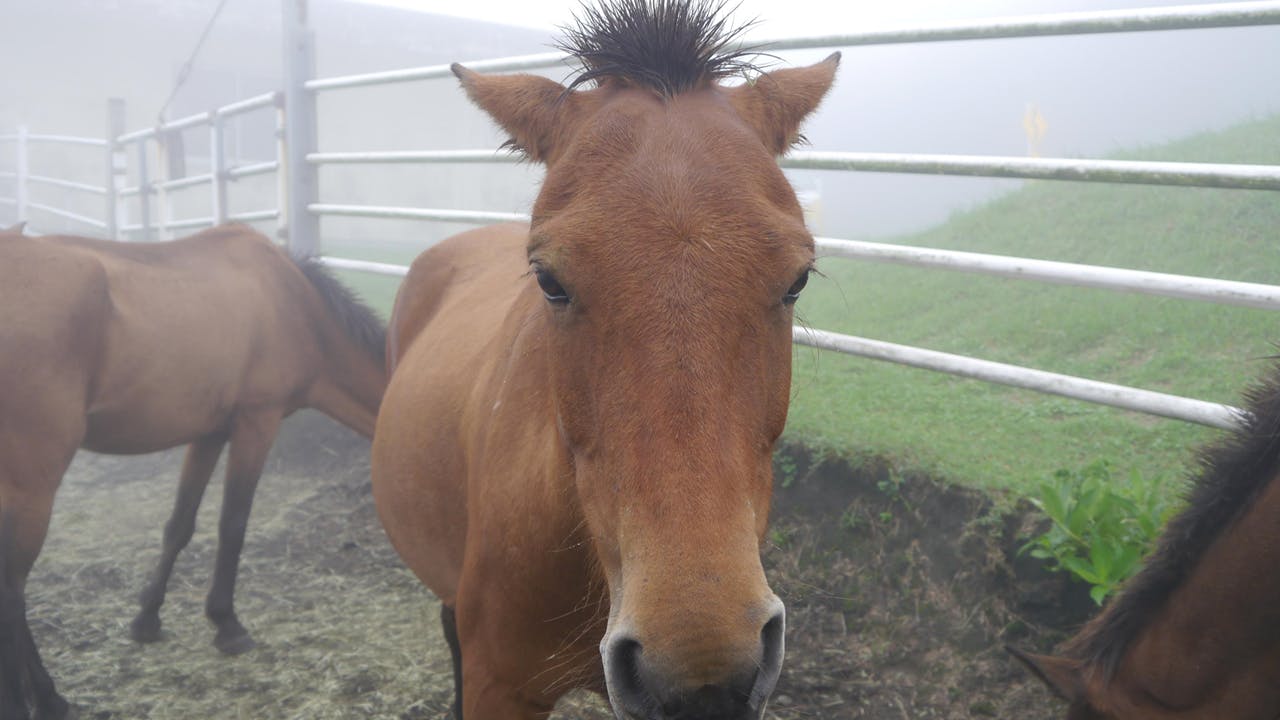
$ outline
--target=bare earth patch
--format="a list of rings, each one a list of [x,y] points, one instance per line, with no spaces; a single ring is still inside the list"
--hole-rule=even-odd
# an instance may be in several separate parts
[[[368,442],[314,413],[302,413],[287,422],[262,478],[250,524],[236,596],[238,614],[259,644],[240,658],[217,653],[202,608],[213,564],[221,482],[216,474],[200,513],[195,539],[179,558],[163,611],[164,640],[150,645],[135,644],[127,633],[139,593],[158,556],[161,533],[172,504],[182,450],[126,458],[80,453],[60,490],[48,541],[28,584],[28,616],[47,665],[67,698],[93,720],[175,719],[447,718],[452,692],[450,662],[439,627],[437,602],[400,563],[378,524],[369,492]],[[916,478],[898,479],[883,465],[855,468],[838,461],[817,462],[793,447],[781,463],[777,508],[765,559],[773,587],[788,605],[787,664],[767,717],[785,720],[804,718],[943,718],[1004,717],[1037,720],[1061,716],[1046,692],[1003,655],[1003,642],[1045,649],[1084,614],[1059,612],[1064,599],[1075,603],[1073,589],[1011,560],[1018,528],[1008,518],[990,518],[985,499]],[[602,702],[586,694],[564,700],[555,717],[605,720],[611,716]]]

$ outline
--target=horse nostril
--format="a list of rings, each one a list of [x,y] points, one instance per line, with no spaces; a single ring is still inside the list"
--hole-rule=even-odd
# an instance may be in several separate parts
[[[631,637],[621,636],[606,641],[603,656],[607,688],[611,703],[617,708],[637,717],[648,717],[656,703],[656,699],[646,687],[640,666],[640,657],[643,651],[643,647],[640,642]]]
[[[762,654],[760,667],[751,692],[750,703],[754,708],[761,708],[773,690],[779,677],[785,652],[785,609],[780,600],[775,600],[777,606],[773,614],[763,627],[761,633]]]
[[[671,669],[660,662],[661,654],[646,658],[644,647],[634,636],[620,632],[605,640],[601,647],[609,699],[618,716],[656,720],[705,720],[710,718],[730,720],[754,720],[762,716],[766,701],[774,689],[780,673],[784,654],[785,610],[781,602],[773,597],[764,609],[768,618],[759,631],[759,645],[751,651],[741,647],[741,657],[720,657],[719,662],[730,661],[723,677],[690,682],[690,678],[669,674]]]

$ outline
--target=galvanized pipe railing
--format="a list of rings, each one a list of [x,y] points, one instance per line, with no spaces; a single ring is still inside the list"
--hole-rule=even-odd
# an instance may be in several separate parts
[[[401,164],[432,163],[520,163],[524,158],[518,153],[506,150],[493,150],[477,149],[472,150],[402,151],[332,152],[311,153],[307,155],[307,162],[318,165],[339,164]]]
[[[795,152],[781,161],[782,167],[872,172],[913,173],[1280,191],[1280,167],[1257,165],[878,153]],[[751,44],[763,51],[774,51],[925,42],[1228,27],[1280,24],[1280,1],[1272,1],[1010,17],[816,37],[767,40]],[[817,238],[819,254],[907,264],[1280,310],[1280,287],[1077,264],[824,238]],[[1240,427],[1241,411],[1224,405],[932,351],[797,327],[793,332],[798,343],[1035,390],[1223,428]],[[305,158],[312,165],[411,163],[515,163],[521,159],[515,154],[490,150],[313,152]],[[373,217],[485,222],[528,219],[522,215],[315,203],[308,207],[314,213]],[[315,80],[305,85],[312,92],[450,77],[449,66],[440,65]],[[543,69],[565,64],[569,59],[559,52],[465,63],[469,68],[487,72]],[[404,275],[407,267],[325,256],[322,260],[333,267],[391,275]]]
[[[106,146],[106,141],[102,139],[74,136],[46,134],[26,134],[25,139],[29,142],[44,142],[58,144],[85,146],[98,148],[102,148]],[[18,136],[7,136],[16,139]]]
[[[105,229],[108,225],[103,221],[80,214],[75,213],[45,204],[28,200],[26,203],[26,208],[42,211],[58,217],[81,223],[97,229]]]
[[[1280,166],[1240,164],[1136,161],[920,154],[796,151],[783,158],[779,164],[787,168],[946,175],[1098,182],[1193,187],[1267,190],[1280,190]]]
[[[1048,393],[1229,430],[1242,428],[1246,416],[1240,409],[1220,404],[1011,365],[798,326],[793,327],[793,340],[799,344],[936,371],[974,379]]]
[[[1038,37],[1221,28],[1280,24],[1280,2],[1269,0],[1260,2],[1241,2],[1010,16],[918,26],[872,30],[856,33],[796,38],[778,38],[757,43],[749,40],[743,44],[769,51],[801,49],[976,40],[1007,39]]]
[[[268,174],[278,171],[279,165],[278,161],[266,161],[264,162],[236,166],[226,170],[226,176],[231,179],[238,179],[257,175]]]
[[[408,274],[409,266],[328,256],[319,256],[318,259],[321,263],[333,268],[359,271],[397,277],[402,277]]]
[[[140,230],[148,235],[154,226],[163,234],[170,229],[181,229],[230,220],[254,220],[283,218],[278,210],[233,214],[227,209],[228,182],[246,177],[277,172],[281,169],[281,159],[226,168],[223,129],[226,119],[245,113],[269,107],[275,108],[277,113],[277,134],[282,130],[283,96],[281,92],[268,92],[218,107],[212,110],[161,123],[154,127],[118,135],[114,141],[119,148],[134,142],[138,151],[139,185],[121,188],[117,194],[120,198],[140,197],[142,222],[120,226],[120,232],[136,232]],[[164,134],[201,126],[208,127],[210,135],[209,172],[175,179],[167,179],[166,147],[160,140]],[[167,192],[206,184],[211,185],[211,219],[199,218],[171,220]],[[149,141],[155,141],[162,178],[154,183],[149,178],[146,146]],[[152,223],[149,198],[153,193],[158,196],[161,217],[158,223]]]
[[[26,179],[28,183],[42,184],[57,187],[82,191],[100,195],[106,195],[107,189],[103,187],[84,183],[76,182],[48,176],[29,174]]]
[[[1270,190],[1280,190],[1280,167],[1268,165],[1108,160],[928,154],[794,151],[779,161],[784,168],[941,175],[1077,181],[1193,187]],[[522,156],[503,150],[475,150],[336,152],[308,154],[307,161],[318,165],[345,164],[520,163]]]
[[[916,173],[1204,187],[1280,190],[1280,169],[1274,166],[874,153],[797,152],[782,161],[783,167],[903,173]],[[927,42],[1232,27],[1280,24],[1280,0],[1009,17],[813,37],[747,41],[755,49],[774,51]],[[1280,288],[1264,285],[989,255],[823,238],[817,238],[820,254],[909,264],[1274,309],[1280,306]],[[1222,405],[822,331],[796,327],[795,339],[799,343],[977,378],[1225,428],[1237,427],[1242,416],[1238,410]],[[490,149],[444,151],[305,153],[305,164],[519,162],[519,156]],[[527,221],[523,214],[321,203],[312,201],[302,206],[311,214],[466,222]],[[301,87],[313,94],[330,90],[450,77],[450,66],[440,65],[305,81]],[[163,132],[214,123],[218,115],[280,103],[273,93],[116,138],[121,143],[156,138]],[[564,65],[569,60],[562,52],[465,62],[472,69],[489,72],[544,69]],[[274,171],[282,183],[287,174],[286,139],[281,135],[278,161],[229,169],[215,175],[224,179]],[[334,267],[403,276],[405,266],[323,256],[322,261]],[[157,183],[159,192],[213,180],[212,175]],[[230,219],[284,218],[281,210],[226,215]],[[163,222],[166,229],[213,223],[212,217]],[[144,175],[133,192],[146,201],[149,185]]]
[[[230,213],[225,220],[241,223],[255,223],[264,220],[273,220],[280,217],[280,211],[275,209],[268,210],[253,210],[246,213]],[[211,227],[221,222],[213,217],[207,218],[188,218],[180,220],[170,220],[164,227],[171,229],[182,229],[204,227]],[[131,233],[141,231],[148,226],[141,223],[134,223],[126,225],[120,225],[120,232]],[[159,225],[151,225],[151,227],[159,227]]]
[[[332,215],[379,218],[423,220],[479,224],[509,222],[528,222],[529,215],[519,213],[400,207],[330,204],[312,204],[306,207],[311,212],[318,215]]]
[[[839,257],[997,276],[1210,302],[1229,305],[1274,310],[1280,310],[1280,286],[1062,262],[891,244],[820,237],[815,238],[818,256],[823,257]]]

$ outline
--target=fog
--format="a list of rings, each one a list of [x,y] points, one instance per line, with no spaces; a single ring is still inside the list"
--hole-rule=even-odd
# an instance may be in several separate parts
[[[836,150],[1097,157],[1280,112],[1280,27],[1249,28],[847,48],[835,89],[805,129],[812,150]],[[24,124],[32,133],[105,136],[108,97],[124,98],[128,130],[153,126],[172,92],[166,116],[173,119],[277,88],[281,81],[280,4],[274,0],[229,0],[182,83],[178,79],[217,3],[210,0],[8,0],[0,4],[0,26],[7,30],[0,56],[0,136]],[[551,32],[335,0],[311,0],[318,77],[546,51],[552,40]],[[319,100],[321,151],[494,148],[504,140],[483,115],[470,108],[452,78],[326,93]],[[790,172],[796,187],[815,199],[814,230],[822,234],[856,238],[883,237],[919,230],[1019,185],[1016,181],[817,171]],[[324,202],[527,212],[540,172],[535,166],[330,166],[321,170],[320,195]],[[326,218],[321,228],[326,239],[424,244],[463,227],[404,221]],[[103,155],[96,149],[32,144],[30,172],[101,185],[105,174]],[[952,18],[1163,5],[1131,0],[994,1],[956,5]],[[274,159],[274,116],[267,110],[231,123],[227,142],[233,165]],[[232,213],[275,207],[275,181],[269,176],[239,181],[230,191]],[[56,187],[32,187],[32,200],[101,218],[101,199]],[[207,172],[207,129],[184,131],[185,173]],[[175,218],[209,214],[208,186],[173,193]],[[0,198],[13,196],[14,144],[0,142]],[[40,230],[93,231],[32,209],[31,221]],[[1028,112],[1042,116],[1045,134],[1032,148],[1023,124]],[[781,53],[781,64],[808,63],[830,51]],[[12,221],[13,204],[0,204],[0,225]],[[762,12],[756,34],[770,37],[769,16]],[[128,204],[129,222],[138,222],[136,202]],[[949,19],[938,14],[918,18],[921,23]],[[563,80],[565,70],[546,73]]]

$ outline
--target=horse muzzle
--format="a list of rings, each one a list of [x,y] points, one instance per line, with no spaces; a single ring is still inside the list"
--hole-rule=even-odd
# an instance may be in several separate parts
[[[721,659],[717,664],[734,668],[717,681],[690,683],[655,656],[647,656],[643,642],[625,628],[609,632],[600,644],[610,704],[619,720],[759,720],[779,677],[784,655],[785,610],[780,600],[772,596],[767,620],[759,632],[759,642],[756,651],[736,659]]]

